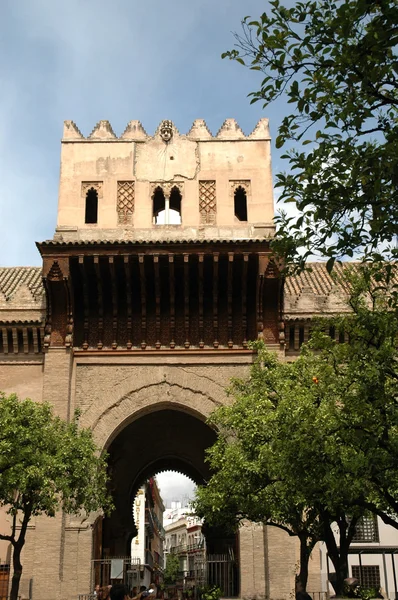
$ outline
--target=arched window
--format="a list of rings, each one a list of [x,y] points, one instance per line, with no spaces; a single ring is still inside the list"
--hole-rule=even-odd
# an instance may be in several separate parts
[[[181,224],[181,200],[182,200],[180,191],[177,187],[173,187],[171,191],[169,202],[169,215],[168,224]]]
[[[180,191],[177,186],[171,189],[170,196],[165,196],[163,189],[158,185],[153,195],[153,223],[156,225],[177,225],[181,224],[181,201],[182,199]]]
[[[246,190],[242,186],[238,186],[235,190],[234,195],[234,213],[236,218],[240,221],[247,221],[247,197]]]
[[[157,187],[153,195],[153,224],[164,224],[165,210],[166,206],[166,202],[165,197],[163,191],[160,187]]]
[[[85,208],[85,224],[96,224],[98,221],[98,192],[94,188],[90,188],[86,193]]]

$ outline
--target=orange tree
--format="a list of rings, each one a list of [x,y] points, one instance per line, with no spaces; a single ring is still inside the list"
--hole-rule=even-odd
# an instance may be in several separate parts
[[[350,276],[352,314],[334,320],[333,325],[349,335],[350,343],[338,343],[323,331],[322,325],[294,363],[281,362],[260,343],[255,344],[258,355],[248,378],[234,381],[231,390],[234,402],[217,410],[211,417],[211,423],[218,429],[218,439],[207,455],[213,474],[206,486],[198,489],[196,505],[197,512],[213,524],[229,522],[236,525],[244,518],[279,527],[300,539],[300,571],[297,579],[305,590],[307,581],[309,556],[314,545],[319,539],[325,542],[336,573],[335,591],[338,596],[343,590],[343,581],[348,575],[348,552],[358,521],[369,511],[378,515],[387,523],[398,529],[398,470],[396,458],[398,451],[398,354],[397,350],[398,314],[389,307],[385,290],[375,287],[373,280],[365,274]],[[334,534],[334,523],[338,529],[338,540]]]
[[[106,489],[106,460],[94,443],[91,430],[78,427],[78,414],[72,422],[66,422],[54,415],[51,406],[47,403],[37,403],[27,399],[21,401],[15,394],[7,395],[0,393],[0,505],[6,508],[11,517],[11,526],[9,532],[0,532],[0,539],[7,540],[12,544],[13,552],[12,562],[13,570],[10,600],[17,600],[22,569],[21,554],[25,541],[28,524],[33,516],[46,515],[52,518],[59,509],[69,512],[91,511],[110,507]]]

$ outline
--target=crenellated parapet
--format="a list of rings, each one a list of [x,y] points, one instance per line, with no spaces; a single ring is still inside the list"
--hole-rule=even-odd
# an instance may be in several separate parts
[[[269,123],[267,118],[261,118],[250,134],[246,135],[234,118],[228,118],[223,122],[216,135],[213,135],[204,119],[196,119],[187,133],[180,133],[174,123],[169,120],[163,120],[157,128],[153,136],[148,135],[140,121],[134,119],[128,123],[123,133],[118,137],[115,133],[110,122],[106,120],[102,120],[97,123],[91,133],[85,138],[77,126],[73,121],[68,120],[64,122],[63,141],[128,141],[144,142],[153,138],[163,137],[162,132],[166,124],[171,131],[172,135],[166,140],[169,141],[173,136],[182,137],[196,141],[211,141],[218,140],[222,141],[245,140],[270,140]]]
[[[151,136],[139,120],[130,120],[122,134],[116,134],[108,120],[99,121],[88,136],[84,136],[73,121],[65,121],[62,145],[57,227],[54,238],[59,241],[167,239],[220,239],[271,238],[274,234],[273,218],[274,214],[271,163],[271,148],[268,119],[262,118],[247,136],[235,119],[226,118],[216,134],[212,133],[204,119],[196,119],[186,134],[180,131],[172,120],[166,118],[160,122]]]

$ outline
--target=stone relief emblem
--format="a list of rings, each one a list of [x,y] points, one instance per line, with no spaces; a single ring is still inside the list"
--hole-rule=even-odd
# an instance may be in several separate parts
[[[173,126],[172,121],[168,120],[163,120],[160,127],[160,135],[162,139],[166,142],[170,141],[173,135]]]

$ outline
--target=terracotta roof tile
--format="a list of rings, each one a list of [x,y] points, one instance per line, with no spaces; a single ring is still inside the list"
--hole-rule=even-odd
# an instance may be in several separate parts
[[[26,284],[35,299],[39,299],[44,293],[42,282],[42,271],[41,267],[0,267],[0,292],[5,296],[6,300],[10,300],[21,284]]]
[[[308,288],[317,296],[328,296],[332,290],[333,287],[337,286],[343,288],[344,286],[340,283],[336,283],[329,273],[327,272],[326,263],[317,262],[307,264],[312,269],[302,272],[301,274],[288,278],[286,281],[285,289],[287,294],[295,296],[300,295],[304,288]],[[348,264],[353,265],[357,263],[350,263],[336,264],[333,271],[337,276],[341,275]]]
[[[239,242],[244,243],[270,242],[268,238],[260,237],[258,238],[238,238],[234,239],[210,238],[203,239],[199,238],[156,239],[144,239],[124,240],[126,239],[114,240],[105,239],[101,240],[78,240],[70,241],[48,240],[38,243],[37,242],[38,247],[45,246],[85,246],[108,245],[138,245],[142,244],[155,245],[188,244],[207,244],[212,243],[231,244]]]

